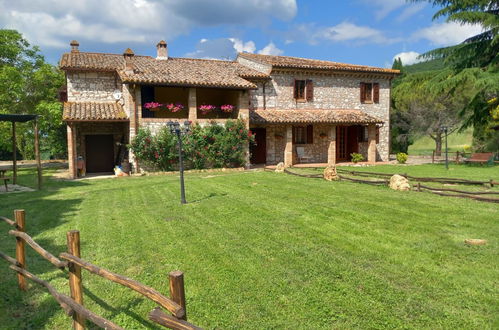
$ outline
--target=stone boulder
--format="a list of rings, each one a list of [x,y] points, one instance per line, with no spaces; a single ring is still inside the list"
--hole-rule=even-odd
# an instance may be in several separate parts
[[[285,167],[283,162],[281,162],[277,164],[275,171],[277,173],[283,173],[284,171],[284,169]]]
[[[410,184],[408,179],[400,175],[396,174],[390,178],[390,180],[389,187],[394,190],[405,191],[409,191],[411,188]]]
[[[330,165],[325,168],[323,174],[324,179],[328,181],[335,181],[339,180],[339,178],[337,174],[336,168],[334,165]]]

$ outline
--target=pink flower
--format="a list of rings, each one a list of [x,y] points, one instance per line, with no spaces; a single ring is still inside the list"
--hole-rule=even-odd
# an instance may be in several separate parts
[[[145,108],[150,109],[154,108],[158,108],[164,105],[156,102],[147,102],[149,103],[145,103],[144,106]]]
[[[229,104],[224,104],[226,105],[223,105],[219,108],[224,112],[229,113],[233,111],[234,110],[234,106]]]

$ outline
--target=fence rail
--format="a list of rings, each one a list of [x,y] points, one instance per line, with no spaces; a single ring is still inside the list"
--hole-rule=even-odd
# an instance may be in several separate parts
[[[9,234],[16,238],[16,259],[0,251],[0,258],[5,260],[10,264],[9,268],[17,273],[19,288],[23,291],[27,290],[26,278],[45,288],[51,294],[68,316],[73,317],[73,328],[79,330],[85,328],[85,320],[89,320],[99,327],[107,329],[123,329],[117,325],[85,308],[83,304],[82,276],[80,271],[83,269],[116,283],[120,284],[141,294],[161,306],[154,309],[148,316],[150,320],[160,325],[174,329],[201,329],[187,321],[183,273],[179,271],[174,271],[169,274],[170,299],[156,290],[137,281],[99,267],[80,258],[80,242],[79,231],[73,230],[67,233],[68,252],[61,253],[58,258],[43,248],[31,237],[25,232],[25,210],[14,210],[15,221],[2,216],[0,219],[18,230],[10,230]],[[70,297],[59,292],[47,282],[26,270],[25,243],[41,256],[63,272],[68,268],[69,276]],[[161,307],[173,314],[169,315],[164,312]]]
[[[467,198],[485,202],[499,203],[499,199],[486,197],[482,195],[499,195],[499,192],[487,191],[468,191],[446,188],[439,188],[424,186],[419,182],[429,182],[474,185],[490,185],[491,189],[495,185],[499,185],[499,183],[491,179],[488,181],[480,181],[455,178],[421,177],[416,177],[405,174],[399,174],[411,180],[418,181],[417,189],[415,185],[414,189],[419,192],[425,191],[443,196]],[[387,179],[395,174],[381,173],[377,172],[357,171],[341,169],[337,169],[338,176],[341,180],[345,180],[360,183],[375,185],[384,185],[388,186],[390,181]],[[291,175],[309,178],[322,178],[323,174],[302,174],[290,171],[289,169],[285,169],[284,172]],[[367,177],[379,177],[386,178],[383,180],[365,180],[348,177],[341,174],[346,174],[354,176]],[[445,193],[447,192],[455,192],[453,193]]]

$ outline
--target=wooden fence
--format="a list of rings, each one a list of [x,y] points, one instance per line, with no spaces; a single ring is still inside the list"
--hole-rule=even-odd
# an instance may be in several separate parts
[[[491,188],[499,184],[498,182],[491,179],[488,181],[480,181],[455,178],[421,177],[416,177],[405,174],[399,174],[402,176],[419,183],[415,187],[415,191],[422,192],[424,191],[443,196],[467,198],[486,202],[499,203],[499,198],[484,197],[483,195],[494,195],[499,196],[499,192],[491,191],[467,191],[452,189],[423,186],[420,182],[431,182],[449,184],[480,185],[490,185]],[[357,171],[341,169],[337,169],[338,177],[342,180],[374,185],[389,185],[389,178],[395,174],[392,174],[375,172]],[[286,168],[284,172],[291,175],[308,178],[323,178],[323,174],[304,174],[293,172]],[[367,177],[380,177],[384,180],[365,180],[348,177],[341,174],[347,174],[352,176]]]
[[[183,273],[179,271],[169,272],[169,279],[170,299],[156,290],[124,276],[108,271],[82,259],[80,254],[80,234],[78,230],[67,231],[67,243],[68,251],[60,254],[59,258],[47,251],[37,243],[26,233],[25,210],[14,210],[14,220],[0,216],[0,220],[15,228],[15,230],[10,230],[9,234],[16,238],[16,259],[0,251],[0,257],[10,263],[10,269],[16,271],[20,290],[27,291],[26,278],[46,288],[67,314],[73,318],[73,326],[75,330],[85,329],[85,320],[89,320],[99,327],[106,329],[122,329],[122,328],[85,308],[83,304],[82,277],[82,269],[133,290],[160,305],[149,313],[149,320],[171,329],[201,329],[187,322]],[[26,270],[26,263],[25,244],[30,247],[53,265],[63,271],[68,270],[69,274],[69,285],[71,297],[60,293],[48,283]],[[172,315],[166,314],[164,310],[169,311]]]

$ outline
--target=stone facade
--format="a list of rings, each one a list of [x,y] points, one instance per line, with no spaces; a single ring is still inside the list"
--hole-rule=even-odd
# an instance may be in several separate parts
[[[79,72],[69,71],[67,74],[67,85],[68,101],[73,102],[78,101],[82,102],[87,101],[103,102],[104,101],[115,101],[113,94],[114,90],[122,90],[122,85],[120,80],[116,74],[112,72]]]
[[[320,74],[312,72],[308,73],[292,72],[271,72],[271,81],[258,83],[258,89],[250,92],[250,109],[287,110],[314,109],[349,109],[360,110],[385,122],[379,129],[379,142],[376,146],[377,154],[377,160],[387,161],[389,157],[389,122],[390,92],[391,84],[388,78],[367,78]],[[297,102],[294,98],[294,79],[301,80],[309,79],[313,81],[313,101],[305,102]],[[379,103],[360,103],[360,82],[371,83],[379,83]],[[368,142],[359,142],[359,151],[367,159]]]
[[[317,163],[328,163],[329,133],[332,125],[313,125],[313,144],[293,144],[293,148],[299,147],[303,147],[305,155],[310,158],[310,162]],[[284,156],[287,139],[287,125],[270,125],[266,127],[266,146],[267,150],[266,157],[267,164],[276,164],[280,162],[284,162]],[[296,156],[294,156],[294,162],[296,162]],[[292,154],[295,154],[294,149]]]

